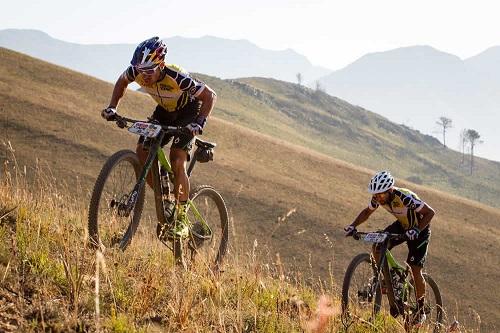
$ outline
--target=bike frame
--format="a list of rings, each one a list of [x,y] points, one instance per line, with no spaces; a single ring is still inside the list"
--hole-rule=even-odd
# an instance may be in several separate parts
[[[375,290],[372,292],[377,292],[380,282],[380,273],[382,272],[386,287],[387,287],[387,295],[390,307],[398,310],[399,314],[403,314],[404,310],[402,302],[397,302],[395,297],[395,293],[392,281],[391,269],[394,271],[406,272],[407,268],[406,268],[399,264],[392,254],[388,248],[389,244],[389,238],[379,245],[377,244],[381,254],[379,261],[376,266],[377,274],[376,272],[377,281],[374,286]],[[402,300],[406,299],[407,295],[407,290],[409,293],[409,284],[405,279],[403,282],[403,291]],[[377,311],[381,309],[379,308]]]
[[[148,172],[152,169],[153,186],[156,210],[158,220],[164,224],[166,224],[167,220],[164,213],[163,198],[162,188],[160,184],[159,168],[152,166],[159,163],[167,172],[172,173],[172,168],[161,146],[161,143],[165,135],[165,131],[163,130],[152,140],[152,144],[149,150],[149,153],[137,183],[131,193],[130,197],[135,195],[135,199],[137,198],[140,191],[145,189],[145,182]],[[192,201],[189,198],[187,202],[189,208],[195,216],[210,232],[212,235],[212,230]],[[196,162],[195,155],[191,160],[187,172],[189,178]],[[134,201],[129,209],[132,209]],[[129,202],[127,202],[127,207],[129,206]]]

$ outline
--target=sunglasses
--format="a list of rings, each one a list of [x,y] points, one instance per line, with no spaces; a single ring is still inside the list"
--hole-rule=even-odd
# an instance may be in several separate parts
[[[155,66],[155,67],[146,68],[142,68],[136,67],[135,68],[140,74],[147,75],[153,75],[158,67],[159,66]]]

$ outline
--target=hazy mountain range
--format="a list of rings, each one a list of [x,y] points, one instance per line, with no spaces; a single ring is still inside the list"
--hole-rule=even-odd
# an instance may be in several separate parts
[[[312,65],[306,57],[290,49],[279,51],[266,50],[258,47],[246,40],[231,40],[208,36],[198,38],[189,38],[179,37],[165,38],[168,48],[168,62],[177,64],[192,72],[197,72],[224,78],[233,78],[253,76],[270,77],[282,80],[296,82],[296,76],[300,71],[304,81],[312,81],[332,71],[328,69]],[[129,64],[134,50],[139,42],[132,44],[94,44],[84,45],[67,42],[56,39],[41,31],[31,30],[6,29],[0,31],[0,46],[15,50],[35,57],[85,73],[110,82],[115,82],[117,78]]]
[[[476,56],[463,60],[449,53],[445,53],[428,46],[414,46],[365,55],[351,64],[320,79],[321,86],[330,94],[337,96],[381,114],[397,123],[401,123],[435,136],[442,140],[436,121],[441,115],[452,119],[454,127],[447,136],[448,145],[454,149],[458,149],[460,131],[464,128],[471,128],[477,130],[484,141],[477,149],[479,155],[494,159],[500,160],[500,135],[496,125],[500,123],[500,46],[493,47]]]
[[[207,36],[199,38],[188,38],[178,37],[166,38],[169,48],[169,62],[176,63],[191,71],[223,78],[258,77],[270,77],[286,81],[297,82],[296,74],[300,72],[304,81],[315,87],[316,79],[328,93],[378,113],[397,123],[401,123],[443,140],[439,128],[435,122],[441,115],[453,119],[453,127],[447,135],[448,146],[459,150],[459,134],[463,128],[473,128],[479,132],[483,141],[475,150],[477,155],[500,161],[500,135],[494,126],[500,122],[500,46],[493,47],[476,56],[463,60],[449,53],[445,53],[428,46],[414,46],[365,55],[344,68],[333,72],[325,68],[314,66],[303,56],[291,50],[277,51],[264,50],[245,40],[230,40]],[[135,44],[83,45],[57,40],[40,31],[8,29],[0,31],[0,46],[5,47],[109,81],[113,82],[129,63]]]

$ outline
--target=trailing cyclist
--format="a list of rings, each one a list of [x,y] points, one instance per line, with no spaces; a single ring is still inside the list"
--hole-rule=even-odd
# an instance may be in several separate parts
[[[369,184],[368,190],[372,197],[367,208],[361,211],[354,221],[349,225],[344,228],[347,237],[356,232],[356,227],[365,222],[374,211],[381,206],[398,219],[384,230],[391,233],[405,234],[407,239],[407,244],[409,251],[407,258],[407,262],[411,269],[415,282],[417,299],[419,308],[413,324],[418,327],[422,325],[426,318],[424,311],[425,282],[422,272],[426,257],[431,234],[430,227],[430,223],[435,213],[433,209],[423,201],[412,191],[394,186],[394,179],[388,171],[381,171],[372,178]],[[376,262],[378,262],[380,255],[380,250],[374,245],[373,252]],[[405,240],[390,242],[389,250],[405,241]]]
[[[191,77],[189,73],[175,65],[165,63],[167,48],[166,44],[158,37],[153,37],[144,41],[138,45],[132,57],[131,64],[118,79],[115,84],[109,105],[101,113],[102,117],[109,121],[115,120],[117,107],[129,84],[135,82],[158,103],[152,115],[153,119],[166,126],[185,126],[191,133],[174,135],[169,157],[174,175],[174,192],[175,198],[178,203],[177,219],[173,234],[184,238],[189,232],[186,211],[187,201],[189,197],[190,185],[186,170],[186,163],[189,159],[195,135],[201,134],[216,101],[216,94],[208,85]],[[142,164],[147,160],[149,139],[142,137],[138,141],[136,152]],[[150,171],[147,177],[148,184],[153,187],[152,176]],[[166,137],[161,144],[163,148],[173,137]]]

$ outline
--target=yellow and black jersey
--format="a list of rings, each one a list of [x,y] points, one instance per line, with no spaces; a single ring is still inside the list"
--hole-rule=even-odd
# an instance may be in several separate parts
[[[418,225],[418,222],[421,218],[420,210],[424,207],[425,203],[413,192],[407,189],[403,188],[394,187],[390,200],[387,204],[382,205],[382,207],[396,217],[405,229],[408,229]],[[374,196],[373,196],[368,206],[370,210],[374,210],[378,208],[379,205]]]
[[[164,66],[161,71],[160,77],[158,81],[150,85],[146,85],[141,74],[132,66],[129,66],[122,76],[130,82],[135,82],[141,86],[142,90],[146,92],[162,107],[169,112],[173,112],[182,108],[190,101],[198,96],[206,86],[203,82],[199,82],[191,77],[189,73],[185,71],[180,67],[175,65],[170,64]]]

